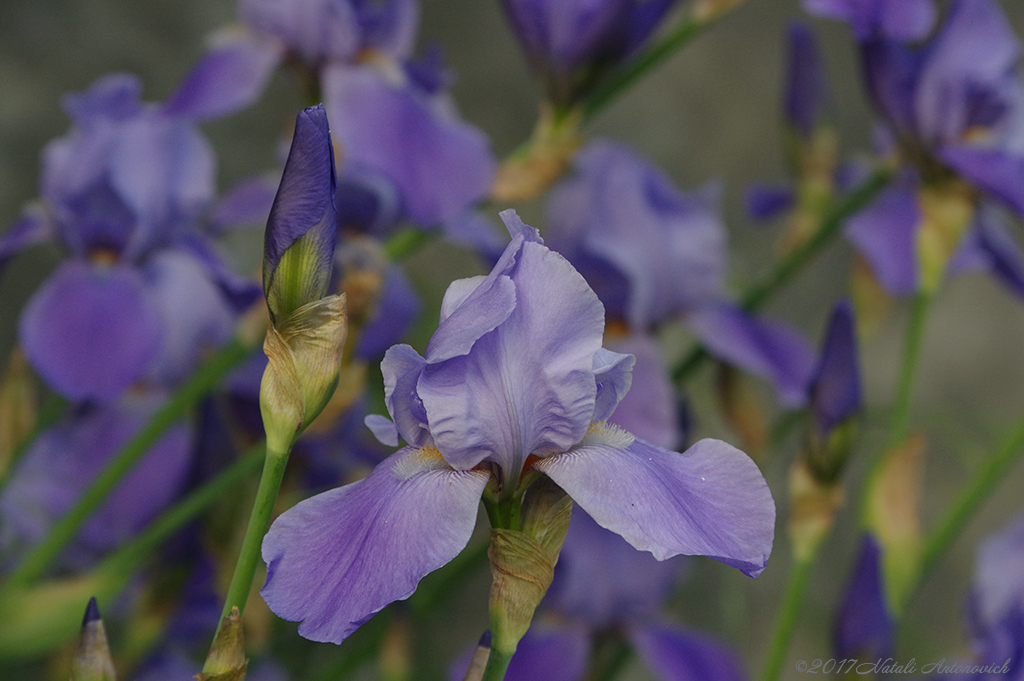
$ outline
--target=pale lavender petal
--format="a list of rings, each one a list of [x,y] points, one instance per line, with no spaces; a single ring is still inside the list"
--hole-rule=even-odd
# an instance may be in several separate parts
[[[803,0],[803,5],[809,13],[849,22],[858,39],[865,40],[880,36],[894,40],[911,41],[926,37],[935,21],[936,11],[933,0]]]
[[[430,437],[427,427],[427,415],[416,388],[426,362],[411,346],[402,344],[391,347],[386,353],[381,363],[381,367],[385,390],[385,403],[398,431],[408,444],[419,447],[428,442]]]
[[[454,294],[460,297],[472,285],[472,290],[456,304],[446,299],[443,307],[450,311],[440,323],[437,330],[430,339],[425,355],[429,363],[436,363],[467,354],[482,336],[492,331],[509,318],[516,306],[517,300],[516,286],[509,276],[501,275],[494,277],[486,277],[478,281],[474,278],[469,282],[456,285]]]
[[[855,322],[851,302],[844,299],[835,308],[829,321],[821,357],[810,384],[810,408],[819,433],[824,436],[861,407],[862,395]]]
[[[971,233],[982,257],[993,274],[1010,290],[1018,296],[1024,298],[1024,252],[1019,244],[1007,229],[1007,225],[992,212],[983,207],[979,219]]]
[[[674,625],[653,624],[630,627],[630,638],[640,658],[662,681],[745,681],[749,678],[738,654],[723,643],[712,638]]]
[[[1015,609],[1024,608],[1024,514],[1018,513],[998,530],[983,541],[978,549],[975,562],[973,594],[976,613],[980,623],[985,629],[994,627]]]
[[[528,455],[565,451],[585,434],[593,413],[596,388],[593,373],[593,357],[600,347],[604,323],[601,305],[593,291],[565,259],[536,242],[521,242],[517,235],[509,249],[521,244],[508,274],[490,278],[504,267],[505,255],[487,280],[514,282],[515,307],[501,325],[477,338],[471,352],[435,363],[430,354],[418,386],[434,440],[448,462],[458,468],[471,468],[486,458],[497,463],[507,475],[516,477]],[[445,321],[445,325],[453,324],[458,314],[475,300],[487,283],[481,283]]]
[[[24,211],[20,218],[0,236],[0,275],[2,275],[5,266],[9,259],[25,249],[50,240],[53,236],[53,226],[39,205],[30,205]]]
[[[364,424],[382,444],[392,447],[397,447],[399,444],[399,434],[397,428],[393,422],[382,415],[374,414],[368,414],[364,419]]]
[[[703,439],[683,453],[667,451],[646,443],[613,426],[589,435],[578,448],[535,462],[534,467],[547,474],[579,504],[598,524],[619,534],[637,549],[652,552],[659,561],[680,554],[710,556],[755,578],[766,566],[774,535],[775,507],[769,490],[756,465],[747,455],[722,441]]]
[[[633,376],[632,372],[636,359],[633,355],[610,351],[604,348],[600,348],[593,358],[593,370],[596,382],[597,390],[592,421],[597,422],[607,420],[616,409],[630,389]]]
[[[432,227],[455,219],[487,193],[496,167],[487,139],[481,131],[459,119],[441,101],[411,87],[393,84],[374,67],[332,64],[323,71],[323,89],[335,134],[347,158],[389,176],[399,188],[408,217],[421,227]]]
[[[555,576],[544,603],[570,619],[584,623],[592,630],[602,630],[654,615],[664,607],[665,600],[686,569],[688,559],[680,557],[660,561],[646,551],[638,551],[620,536],[600,526],[579,507],[573,509],[569,529],[555,571]]]
[[[845,232],[847,236],[868,261],[882,286],[890,293],[899,296],[916,291],[918,274],[916,243],[916,233],[921,217],[915,182],[905,179],[885,190],[874,202],[846,221]]]
[[[677,397],[670,378],[669,371],[656,340],[649,336],[632,335],[609,343],[614,351],[631,353],[635,357],[630,388],[608,420],[640,438],[658,447],[673,449],[680,445],[683,438]],[[595,421],[601,420],[595,412]]]
[[[224,39],[201,58],[188,74],[163,107],[167,114],[185,117],[195,121],[202,121],[222,117],[236,112],[254,103],[262,93],[268,80],[282,57],[280,48],[276,43],[245,35],[233,35]]]
[[[712,354],[771,382],[774,386],[781,401],[791,407],[801,406],[807,398],[806,390],[815,362],[815,354],[806,340],[794,330],[779,322],[755,317],[730,303],[721,303],[695,310],[687,316],[687,323],[705,346]]]
[[[79,260],[70,260],[61,265],[28,302],[19,323],[19,341],[33,367],[58,392],[72,400],[92,400],[109,401],[142,377],[161,348],[162,325],[155,303],[147,289],[141,273],[127,266],[93,267]]]
[[[235,315],[226,298],[201,262],[184,250],[165,249],[152,257],[146,265],[144,272],[151,295],[162,322],[162,338],[161,349],[148,374],[159,384],[168,385],[181,381],[196,368],[200,360],[233,336]]]
[[[360,32],[355,9],[350,1],[324,0],[240,0],[239,14],[249,27],[258,33],[275,37],[283,42],[290,50],[299,55],[310,65],[316,66],[326,59],[351,59],[360,47]]]
[[[220,233],[240,226],[265,225],[276,194],[276,183],[265,176],[252,176],[238,182],[213,206],[209,218],[210,227]]]
[[[356,0],[355,5],[364,46],[381,51],[397,59],[408,58],[414,46],[419,20],[419,2],[415,0],[389,0],[385,2],[360,0]]]
[[[199,232],[193,232],[182,237],[177,244],[182,250],[186,250],[203,265],[208,275],[219,287],[236,312],[244,312],[263,295],[262,287],[252,278],[240,275],[229,266],[218,252],[216,244]]]
[[[267,564],[267,581],[260,593],[272,611],[289,621],[301,621],[298,632],[307,639],[340,643],[360,625],[391,602],[410,597],[422,577],[452,560],[468,543],[474,527],[481,495],[489,475],[481,471],[454,471],[434,452],[405,448],[383,462],[364,480],[312,497],[280,515],[263,540],[263,557]]]
[[[1020,216],[1024,216],[1024,154],[1012,154],[1003,149],[974,147],[966,145],[947,145],[939,150],[939,157],[965,179],[1002,200]]]
[[[443,226],[444,233],[447,240],[476,252],[489,264],[493,264],[498,260],[506,245],[489,219],[478,210],[469,210]]]

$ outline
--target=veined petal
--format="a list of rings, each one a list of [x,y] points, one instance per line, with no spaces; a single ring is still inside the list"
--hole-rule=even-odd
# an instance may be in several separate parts
[[[593,370],[595,377],[597,390],[592,421],[597,422],[607,420],[615,410],[629,390],[632,384],[632,371],[637,358],[632,355],[611,351],[601,347],[593,358]]]
[[[429,433],[427,429],[427,416],[420,398],[416,392],[416,387],[426,362],[411,346],[403,344],[390,347],[381,363],[385,392],[385,403],[399,433],[411,446],[419,447],[429,442]]]
[[[645,625],[630,628],[629,636],[644,664],[664,681],[745,681],[748,677],[739,656],[724,644],[709,637],[675,626],[661,624]]]
[[[141,273],[126,266],[95,267],[78,260],[71,260],[62,264],[32,297],[22,315],[19,325],[19,342],[36,371],[57,391],[72,400],[110,400],[142,377],[161,348],[161,321],[152,297],[146,289]]]
[[[504,322],[475,341],[470,352],[435,364],[428,351],[428,364],[419,380],[417,392],[422,400],[435,442],[449,463],[458,469],[471,468],[484,459],[496,462],[510,476],[517,477],[527,456],[565,451],[584,436],[594,409],[596,388],[592,359],[601,346],[604,314],[600,303],[581,275],[562,257],[535,241],[523,242],[506,278],[515,285],[515,307]],[[480,285],[445,322],[452,324],[460,310],[471,303],[484,284]],[[508,250],[494,270],[499,272],[508,254]]]
[[[307,639],[340,643],[367,619],[393,601],[410,597],[422,577],[449,562],[467,545],[473,530],[480,498],[489,476],[483,471],[452,471],[435,450],[404,448],[384,461],[364,480],[309,498],[279,516],[264,539],[262,553],[268,566],[267,581],[261,592],[270,609],[286,620],[301,621],[298,632]]]
[[[775,509],[771,494],[755,463],[744,453],[723,442],[705,438],[681,454],[652,446],[613,426],[597,424],[578,448],[538,461],[533,466],[548,475],[578,503],[598,524],[619,534],[637,549],[652,552],[659,561],[680,554],[709,556],[755,577],[765,568],[773,541]]]

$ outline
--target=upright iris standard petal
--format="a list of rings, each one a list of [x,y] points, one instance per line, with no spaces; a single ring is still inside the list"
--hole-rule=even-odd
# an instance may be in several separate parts
[[[333,63],[323,71],[324,95],[337,138],[347,159],[385,175],[399,188],[407,216],[421,227],[433,227],[456,219],[468,208],[487,194],[496,165],[487,139],[480,130],[457,118],[450,103],[443,96],[424,92],[411,83],[397,83],[372,65],[351,66]]]
[[[263,274],[264,289],[272,319],[286,317],[304,304],[323,298],[329,287],[337,233],[334,199],[337,184],[332,144],[325,111],[322,105],[306,109],[298,115],[292,144],[266,229]]]
[[[480,498],[489,475],[481,471],[456,471],[447,466],[436,450],[404,448],[384,461],[364,480],[312,497],[280,515],[263,541],[263,557],[268,566],[267,581],[261,593],[270,608],[282,618],[301,622],[298,633],[313,640],[339,643],[389,602],[410,597],[421,577],[449,562],[465,547],[473,531]]]
[[[33,366],[51,386],[69,399],[109,401],[143,376],[162,347],[162,327],[156,305],[140,273],[126,266],[119,265],[95,267],[79,260],[69,260],[61,265],[30,300],[19,321],[19,342]]]
[[[821,358],[810,383],[810,398],[811,410],[820,434],[826,434],[860,408],[862,393],[861,389],[859,363],[857,352],[856,332],[852,306],[847,299],[837,305],[829,321]]]
[[[613,426],[597,424],[582,443],[568,452],[537,461],[534,466],[549,476],[577,502],[598,524],[619,534],[637,549],[652,552],[660,561],[678,554],[710,556],[755,577],[766,567],[774,532],[775,509],[771,494],[758,469],[746,454],[723,442],[706,438],[680,454],[654,447]]]

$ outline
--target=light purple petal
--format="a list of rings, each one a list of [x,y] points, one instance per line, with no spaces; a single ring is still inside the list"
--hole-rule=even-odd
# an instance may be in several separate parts
[[[353,2],[332,0],[240,0],[239,15],[253,31],[279,39],[292,51],[301,56],[308,65],[316,66],[326,59],[351,59],[360,47],[360,31]]]
[[[456,305],[446,293],[443,309],[448,312],[431,338],[425,354],[429,363],[436,363],[467,354],[482,336],[492,331],[509,318],[516,306],[516,287],[510,276],[498,275],[460,282],[451,287],[452,295],[460,299]]]
[[[850,416],[861,407],[862,394],[855,323],[852,306],[849,300],[843,300],[835,308],[829,321],[821,357],[810,384],[810,399],[811,411],[819,433],[825,435]]]
[[[904,179],[883,191],[875,201],[848,220],[845,227],[845,233],[869,263],[882,286],[890,293],[896,295],[905,295],[916,291],[918,274],[916,242],[916,235],[921,216],[915,182]]]
[[[974,591],[974,602],[980,624],[984,627],[994,627],[1015,609],[1024,608],[1024,514],[1018,513],[998,530],[983,541],[978,549],[975,562]]]
[[[273,181],[263,176],[253,176],[244,179],[234,185],[214,206],[210,214],[209,221],[212,228],[217,231],[225,231],[237,227],[256,224],[265,225],[271,209],[277,188]]]
[[[766,566],[774,535],[775,507],[769,489],[756,465],[747,455],[722,441],[703,439],[682,453],[668,451],[640,441],[618,428],[605,426],[571,451],[535,462],[534,467],[546,473],[600,525],[618,534],[639,550],[651,551],[659,561],[680,554],[710,556],[755,578]]]
[[[340,643],[360,625],[391,602],[410,597],[422,577],[452,560],[467,544],[474,528],[480,497],[489,475],[481,471],[453,471],[434,453],[406,448],[386,459],[364,480],[312,497],[280,515],[263,540],[263,557],[268,566],[267,581],[260,593],[273,612],[290,621],[301,621],[298,632],[307,639]]]
[[[263,295],[262,288],[254,279],[239,274],[229,267],[217,250],[216,244],[199,232],[193,232],[182,237],[177,244],[181,249],[187,251],[203,265],[207,274],[219,287],[236,312],[242,312],[246,310]]]
[[[427,415],[421,400],[416,391],[416,387],[426,362],[411,346],[402,344],[393,346],[386,352],[381,364],[385,390],[385,403],[398,431],[408,444],[418,447],[428,442],[430,436],[427,427]]]
[[[423,227],[432,227],[455,219],[487,193],[496,167],[487,139],[480,130],[458,119],[441,101],[411,87],[393,84],[372,66],[349,66],[334,63],[323,71],[323,90],[335,134],[347,158],[389,176],[399,188],[409,219]]]
[[[755,317],[730,303],[721,303],[696,310],[687,316],[687,323],[705,346],[712,354],[771,382],[774,386],[781,401],[791,407],[801,406],[807,398],[806,390],[815,363],[815,354],[806,340],[791,328],[779,322]]]
[[[680,445],[683,438],[679,415],[678,400],[660,349],[655,339],[649,336],[632,335],[612,342],[609,347],[619,352],[629,352],[635,357],[630,388],[609,418],[609,422],[619,425],[639,438],[659,447],[673,449]],[[595,409],[595,421],[602,420]]]
[[[23,250],[37,244],[43,243],[51,239],[53,235],[53,226],[39,205],[29,205],[24,211],[21,217],[13,225],[0,235],[0,274],[1,276],[8,260]]]
[[[630,638],[638,654],[645,664],[650,669],[663,681],[745,681],[749,678],[737,653],[721,642],[707,636],[672,625],[655,625],[635,626],[630,629]]]
[[[597,422],[607,420],[616,409],[630,389],[633,377],[632,372],[636,359],[633,355],[610,351],[604,348],[600,348],[593,358],[593,370],[596,382],[597,390],[592,421]]]
[[[415,43],[419,20],[419,2],[415,0],[388,0],[384,2],[374,1],[356,0],[355,5],[364,46],[380,51],[396,59],[404,59],[409,57]]]
[[[214,46],[191,70],[164,106],[164,111],[170,115],[182,116],[195,121],[203,121],[222,117],[243,109],[256,101],[262,93],[268,80],[282,57],[280,47],[271,41],[259,40],[243,34],[229,38]]]
[[[1002,200],[1020,216],[1024,216],[1024,155],[1011,154],[1002,149],[973,147],[965,145],[948,145],[939,150],[939,157],[965,179]]]
[[[161,348],[162,325],[156,306],[140,273],[126,266],[95,267],[78,260],[70,260],[61,265],[30,299],[19,322],[19,342],[33,366],[52,388],[70,399],[109,401],[142,377]]]
[[[803,0],[803,4],[807,12],[849,22],[858,39],[865,40],[879,36],[895,40],[912,41],[926,37],[935,21],[936,11],[933,0]]]
[[[527,456],[565,451],[585,434],[593,413],[596,388],[593,373],[593,357],[600,347],[604,323],[602,305],[583,279],[564,258],[536,242],[521,242],[517,235],[509,249],[521,244],[509,271],[493,280],[514,283],[515,308],[497,328],[479,337],[469,353],[436,363],[428,350],[428,363],[417,385],[435,442],[449,463],[460,469],[471,468],[486,458],[497,463],[504,473],[516,479]],[[441,326],[453,325],[460,312],[472,303],[485,284],[480,284]],[[504,266],[504,256],[488,279]]]
[[[397,447],[399,444],[399,434],[397,428],[393,422],[382,415],[374,414],[368,414],[364,419],[364,424],[382,444],[392,447]]]
[[[162,337],[161,350],[150,370],[150,376],[158,383],[167,385],[181,381],[197,366],[201,358],[227,341],[233,335],[235,316],[227,299],[200,261],[185,251],[168,249],[156,254],[146,265],[147,285],[162,321]]]
[[[555,571],[555,577],[544,602],[545,606],[556,609],[561,615],[586,624],[591,630],[602,630],[652,616],[661,610],[671,590],[685,572],[687,559],[681,557],[660,561],[646,551],[638,551],[620,536],[600,526],[579,507],[573,509],[569,529]]]
[[[971,235],[993,275],[1018,296],[1024,298],[1024,252],[1019,244],[1009,231],[1005,222],[990,210],[983,209]]]

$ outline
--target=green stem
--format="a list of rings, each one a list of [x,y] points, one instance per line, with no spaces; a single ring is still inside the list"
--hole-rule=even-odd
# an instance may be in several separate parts
[[[410,255],[427,243],[433,240],[440,234],[436,231],[428,232],[417,229],[409,229],[397,233],[384,244],[384,251],[389,260],[398,261]]]
[[[591,655],[590,668],[586,676],[584,677],[585,681],[611,681],[617,677],[632,656],[633,650],[626,638],[616,630],[614,633],[600,637]]]
[[[919,363],[920,354],[923,344],[925,326],[933,295],[931,291],[919,291],[913,298],[909,317],[899,378],[890,426],[887,450],[897,446],[903,442],[910,433],[910,416],[912,401],[914,380]]]
[[[704,29],[715,22],[696,18],[692,14],[683,18],[660,39],[653,43],[641,54],[596,87],[583,104],[583,115],[584,121],[591,118],[620,95],[648,72],[662,63],[684,46]]]
[[[124,476],[170,426],[174,424],[220,381],[225,374],[247,356],[251,348],[240,340],[234,339],[212,356],[152,417],[144,428],[115,455],[69,512],[53,526],[45,539],[32,550],[8,579],[6,587],[25,586],[42,575],[50,564],[76,535],[86,520],[103,502]]]
[[[503,681],[506,672],[510,663],[513,653],[506,653],[492,647],[483,676],[481,681]]]
[[[999,447],[978,469],[927,539],[923,552],[917,577],[918,585],[923,581],[953,543],[972,516],[982,505],[999,483],[1003,481],[1011,468],[1024,451],[1024,419],[1022,419],[1010,433]]]
[[[232,607],[237,607],[240,613],[244,612],[245,605],[251,589],[257,565],[259,561],[262,541],[271,523],[274,507],[284,474],[288,458],[288,452],[276,452],[268,450],[265,457],[263,470],[250,518],[229,588],[222,613],[222,621],[231,611]]]
[[[740,296],[739,303],[747,311],[755,310],[787,283],[840,232],[846,220],[870,202],[889,183],[892,173],[889,169],[878,169],[831,210],[827,212],[818,228],[809,239],[783,257],[765,277],[747,288]],[[672,374],[676,382],[684,381],[708,356],[706,349],[698,344],[681,362]]]
[[[791,571],[782,606],[776,623],[769,654],[762,677],[763,681],[777,681],[781,672],[803,600],[811,570],[816,561],[817,548],[796,562]]]

